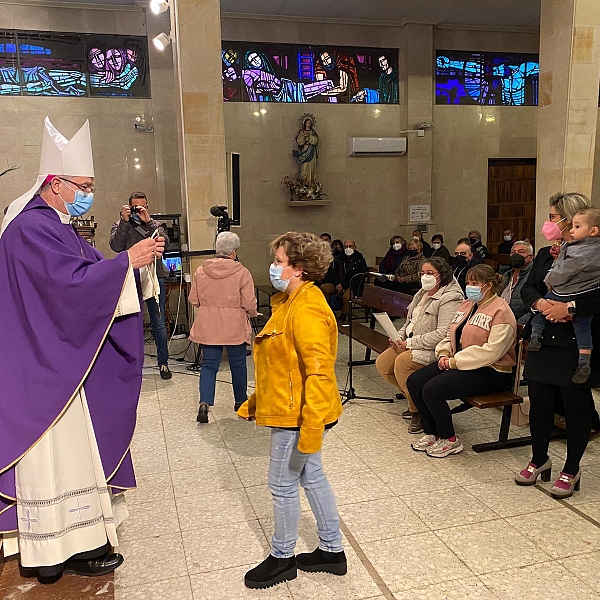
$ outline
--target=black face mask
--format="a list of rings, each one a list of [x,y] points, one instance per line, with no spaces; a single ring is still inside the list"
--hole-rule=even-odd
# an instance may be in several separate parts
[[[466,258],[462,256],[458,255],[460,256],[454,256],[452,260],[452,265],[454,269],[464,268],[468,262]]]
[[[470,239],[470,243],[472,247],[473,246],[476,245],[478,240],[473,238],[469,238]]]
[[[342,254],[342,250],[338,248],[334,248],[332,251],[332,254],[335,256],[340,256],[338,255]]]
[[[510,256],[510,266],[513,268],[519,269],[525,266],[525,258],[520,254],[516,253]]]
[[[407,251],[410,256],[416,256],[418,254],[418,250],[413,249],[411,249]]]

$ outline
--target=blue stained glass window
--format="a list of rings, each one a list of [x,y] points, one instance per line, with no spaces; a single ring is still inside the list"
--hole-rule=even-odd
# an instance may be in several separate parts
[[[379,49],[369,48],[300,46],[292,44],[272,44],[222,41],[223,97],[225,101],[304,103],[308,102],[331,103],[383,103],[398,104],[398,49]]]
[[[21,95],[21,88],[17,66],[17,48],[14,33],[4,32],[0,31],[0,96],[17,95]]]
[[[506,106],[536,106],[538,102],[539,82],[539,60],[536,54],[518,54],[448,51],[438,50],[436,58],[436,104],[471,104]]]

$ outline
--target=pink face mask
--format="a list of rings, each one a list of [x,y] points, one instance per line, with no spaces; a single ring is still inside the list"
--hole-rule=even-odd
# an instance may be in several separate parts
[[[564,218],[557,223],[550,221],[545,221],[542,228],[542,232],[548,241],[554,241],[558,240],[562,238],[562,233],[566,227],[562,229],[557,225],[566,219]]]

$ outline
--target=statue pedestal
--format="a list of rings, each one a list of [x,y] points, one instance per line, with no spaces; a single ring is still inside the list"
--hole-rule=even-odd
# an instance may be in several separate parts
[[[288,206],[298,207],[307,206],[327,206],[332,204],[334,201],[325,199],[315,200],[293,200],[289,199],[287,202]]]

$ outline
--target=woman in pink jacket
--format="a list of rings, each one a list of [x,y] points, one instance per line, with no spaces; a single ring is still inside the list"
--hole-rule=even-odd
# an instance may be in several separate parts
[[[199,386],[200,390],[200,404],[197,421],[201,423],[208,423],[208,407],[214,405],[216,376],[221,362],[223,346],[226,348],[231,371],[236,411],[247,400],[247,381],[246,344],[250,342],[250,328],[249,317],[257,316],[255,291],[252,277],[249,271],[236,259],[240,241],[236,234],[229,232],[222,232],[217,236],[215,252],[216,258],[208,260],[195,271],[188,301],[198,308],[189,338],[201,346],[203,358]]]

